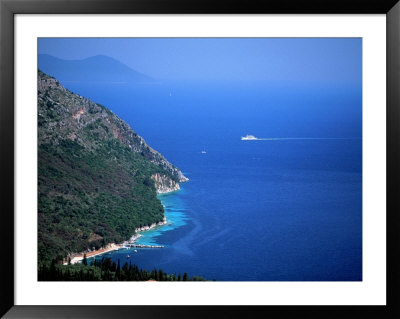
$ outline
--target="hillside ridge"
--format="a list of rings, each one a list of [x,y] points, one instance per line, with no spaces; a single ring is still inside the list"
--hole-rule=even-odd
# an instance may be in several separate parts
[[[124,121],[104,106],[69,91],[54,78],[38,70],[38,194],[39,261],[60,259],[71,253],[101,247],[113,242],[120,242],[129,238],[135,233],[135,229],[163,221],[165,216],[163,208],[157,194],[179,189],[179,183],[188,180],[179,169],[172,164],[161,154],[152,148]]]

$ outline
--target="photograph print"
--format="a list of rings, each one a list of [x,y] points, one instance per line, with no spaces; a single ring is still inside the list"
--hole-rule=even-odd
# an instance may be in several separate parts
[[[362,281],[362,38],[38,38],[37,98],[38,202],[38,281]]]

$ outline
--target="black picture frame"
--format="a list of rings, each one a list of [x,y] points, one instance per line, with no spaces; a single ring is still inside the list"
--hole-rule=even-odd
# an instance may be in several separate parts
[[[367,318],[400,318],[399,295],[400,282],[399,275],[400,271],[398,245],[400,243],[399,202],[397,198],[399,181],[400,146],[398,140],[400,132],[400,3],[396,0],[284,0],[256,1],[250,0],[232,3],[228,1],[151,0],[0,0],[0,136],[1,198],[1,243],[4,243],[1,254],[0,291],[0,314],[6,318],[170,318],[193,318],[216,317],[221,318],[233,316],[252,317],[313,318],[352,318],[360,316]],[[387,116],[387,203],[387,306],[381,306],[150,306],[16,306],[14,302],[14,168],[14,15],[19,14],[116,14],[127,13],[144,14],[148,13],[157,14],[282,14],[386,14],[387,28],[387,104],[386,108]]]

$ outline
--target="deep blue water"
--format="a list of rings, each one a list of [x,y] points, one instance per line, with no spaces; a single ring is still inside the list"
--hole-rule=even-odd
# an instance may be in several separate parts
[[[208,279],[233,281],[362,281],[362,185],[361,92],[337,88],[295,87],[278,88],[265,85],[158,84],[145,86],[93,85],[78,83],[62,83],[69,89],[105,105],[126,121],[152,146],[183,171],[190,181],[183,184],[180,191],[161,196],[169,224],[156,230],[144,233],[138,242],[165,245],[164,249],[123,250],[110,254],[114,260],[131,261],[146,269],[160,268],[167,272],[202,276]],[[240,136],[251,134],[261,137],[322,137],[350,139],[326,139],[259,141],[241,141]]]

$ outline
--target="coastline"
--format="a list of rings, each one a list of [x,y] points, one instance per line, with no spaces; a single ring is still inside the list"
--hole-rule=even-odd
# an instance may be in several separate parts
[[[125,245],[130,244],[134,244],[136,240],[137,240],[143,235],[139,234],[142,232],[149,231],[157,227],[163,226],[169,224],[165,215],[163,220],[159,222],[151,224],[150,226],[143,226],[135,229],[134,235],[132,235],[130,239],[119,244],[114,243],[110,243],[104,247],[97,250],[89,251],[85,252],[81,252],[77,254],[72,254],[69,256],[71,259],[71,264],[82,262],[85,253],[87,258],[93,257],[124,248]],[[168,189],[164,187],[163,189],[157,188],[157,195],[164,195],[169,193],[173,193],[180,190],[179,183],[176,183],[177,187],[176,186]],[[63,264],[68,266],[68,261],[64,260]],[[185,182],[189,179],[185,178],[186,179],[181,182]]]
[[[149,226],[145,226],[135,229],[135,233],[128,241],[124,241],[122,244],[111,243],[97,250],[90,251],[86,252],[82,252],[73,256],[71,259],[71,264],[82,262],[85,253],[87,258],[89,258],[104,254],[113,251],[121,249],[127,244],[133,244],[136,240],[140,238],[141,236],[140,232],[148,231],[160,226],[164,226],[168,223],[165,215],[163,221],[156,223],[154,223]],[[68,261],[64,261],[62,265],[68,265]]]
[[[135,229],[135,234],[127,241],[125,241],[121,244],[123,245],[128,244],[132,244],[143,235],[140,234],[140,232],[148,231],[154,229],[155,227],[162,226],[166,225],[168,222],[165,216],[164,215],[163,221],[156,223],[154,223],[149,226],[145,226],[138,228]]]
[[[71,264],[74,264],[82,261],[85,253],[87,258],[93,257],[112,251],[121,249],[124,246],[120,244],[111,243],[101,248],[100,249],[88,252],[82,252],[76,255],[72,258],[71,259]],[[62,264],[67,265],[68,263],[69,262],[65,262]]]

